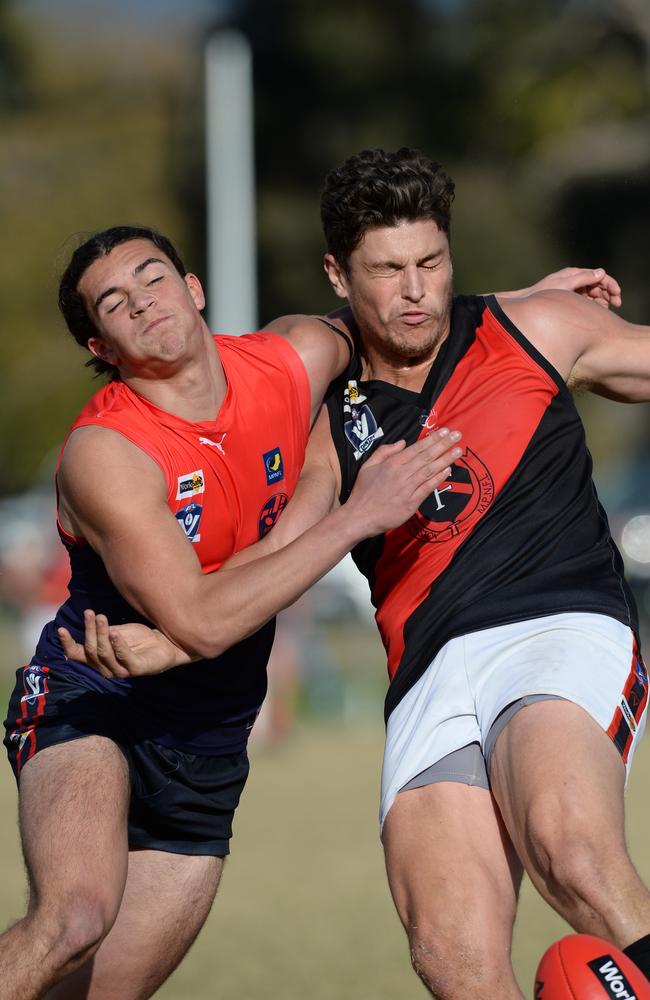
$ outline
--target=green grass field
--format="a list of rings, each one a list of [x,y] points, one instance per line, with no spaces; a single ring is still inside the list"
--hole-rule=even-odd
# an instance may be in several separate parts
[[[254,752],[251,776],[236,822],[233,850],[213,913],[185,963],[157,995],[163,1000],[332,1000],[414,1000],[427,994],[410,970],[404,936],[393,910],[386,884],[376,819],[382,728],[380,722],[345,723],[336,721],[301,724],[292,737],[278,749]],[[0,922],[5,925],[21,914],[24,901],[24,878],[17,838],[15,790],[8,766],[0,769],[0,854]],[[515,967],[526,995],[532,997],[532,981],[537,961],[548,944],[567,929],[526,883],[523,890],[515,941]],[[645,880],[650,880],[647,846],[650,820],[647,790],[650,782],[650,740],[638,754],[628,793],[629,837],[632,853]]]

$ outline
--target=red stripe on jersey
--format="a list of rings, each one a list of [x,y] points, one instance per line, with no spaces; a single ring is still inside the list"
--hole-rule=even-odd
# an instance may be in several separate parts
[[[549,405],[559,390],[556,382],[499,323],[489,310],[485,310],[475,339],[437,399],[421,437],[437,426],[448,426],[463,432],[464,455],[453,466],[450,492],[446,484],[432,494],[408,523],[387,533],[382,554],[377,563],[373,599],[378,609],[376,619],[388,656],[388,672],[392,681],[405,649],[404,625],[426,596],[435,580],[446,568],[465,539],[477,525],[517,467]],[[494,435],[494,428],[499,428],[498,440]],[[448,506],[449,520],[443,520]]]
[[[607,734],[614,743],[621,754],[623,761],[627,763],[629,753],[637,727],[648,702],[648,677],[647,672],[639,653],[635,636],[633,649],[632,664],[622,692],[620,705],[616,708],[611,722],[607,730]],[[632,725],[629,717],[633,719]]]

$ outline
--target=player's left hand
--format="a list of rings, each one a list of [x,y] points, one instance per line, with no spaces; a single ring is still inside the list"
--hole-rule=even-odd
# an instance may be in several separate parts
[[[83,644],[76,642],[65,627],[57,630],[66,657],[76,660],[94,668],[106,678],[123,678],[161,673],[175,666],[190,662],[192,657],[175,645],[160,631],[139,623],[133,623],[117,626],[110,626],[105,615],[96,615],[93,610],[85,610],[84,615],[85,636]]]
[[[566,267],[543,278],[524,292],[528,294],[544,290],[553,290],[557,289],[571,291],[592,299],[604,308],[619,308],[622,303],[621,288],[618,282],[602,268],[593,269],[572,267]]]

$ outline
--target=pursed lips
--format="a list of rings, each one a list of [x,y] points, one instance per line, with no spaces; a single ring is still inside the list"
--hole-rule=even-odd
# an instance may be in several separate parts
[[[143,333],[150,333],[154,329],[161,323],[169,319],[171,316],[165,315],[166,316],[158,317],[150,322],[144,329]]]

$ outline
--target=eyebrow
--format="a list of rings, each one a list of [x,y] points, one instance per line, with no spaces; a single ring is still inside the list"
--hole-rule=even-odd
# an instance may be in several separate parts
[[[148,266],[153,263],[165,263],[162,259],[155,257],[149,257],[137,265],[134,269],[132,273],[134,277],[140,273]],[[102,292],[95,301],[94,306],[96,310],[105,298],[119,290],[118,286],[112,286]]]
[[[390,260],[377,260],[367,265],[369,270],[384,268],[400,269],[404,266],[403,263]],[[439,249],[428,254],[416,261],[416,266],[420,266],[438,258],[444,253],[443,249]]]

